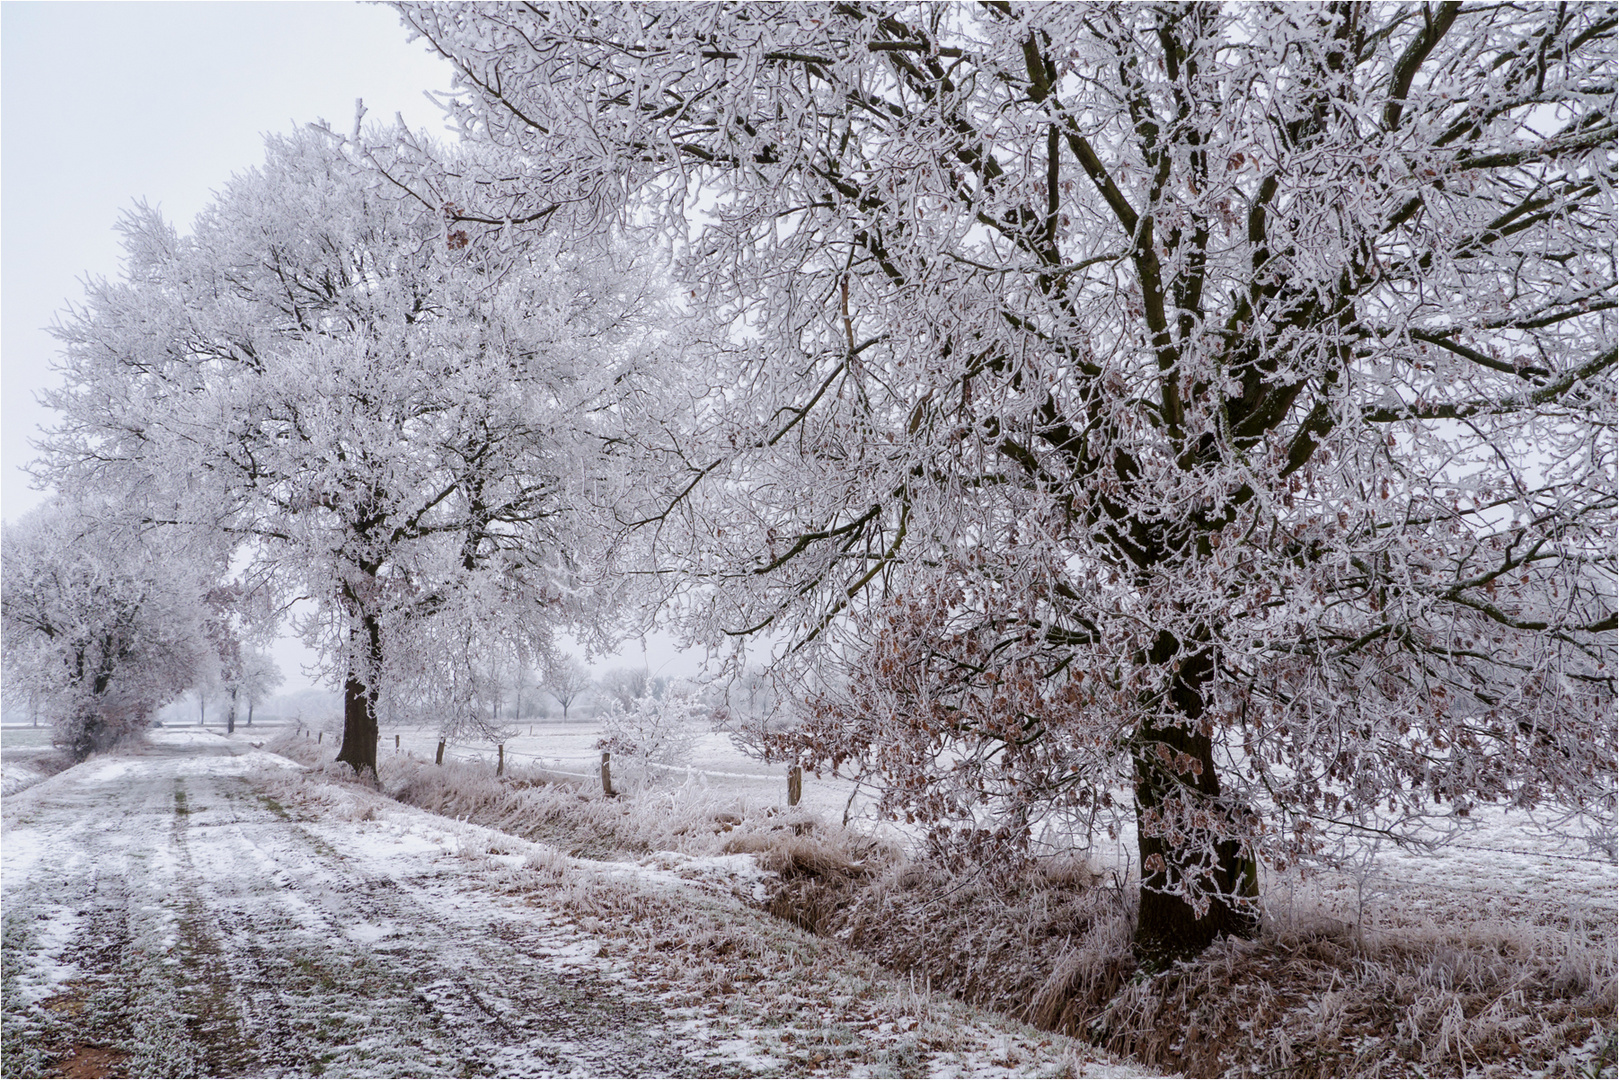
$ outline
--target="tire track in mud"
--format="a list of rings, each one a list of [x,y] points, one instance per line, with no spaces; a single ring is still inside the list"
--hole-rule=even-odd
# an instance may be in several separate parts
[[[162,819],[153,811],[151,790],[132,789],[118,805],[101,807],[103,814],[71,822],[66,834],[55,837],[50,851],[33,862],[26,889],[13,889],[12,857],[16,852],[16,830],[7,835],[5,1005],[7,1034],[4,1070],[8,1075],[99,1075],[158,1063],[132,1060],[131,1047],[142,1042],[141,1003],[155,989],[143,962],[162,923],[131,901],[131,860],[121,844],[133,832],[143,831],[143,822]],[[29,993],[24,985],[41,960],[60,977],[46,982],[45,993]],[[162,873],[161,868],[145,866],[142,871]]]

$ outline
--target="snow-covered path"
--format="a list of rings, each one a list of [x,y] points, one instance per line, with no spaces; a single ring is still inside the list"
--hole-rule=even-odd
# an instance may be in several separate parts
[[[358,792],[306,811],[276,801],[299,789],[291,763],[211,733],[160,732],[142,753],[94,760],[6,799],[2,854],[7,1072],[99,1075],[107,1069],[138,1075],[720,1075],[886,1070],[958,1073],[1107,1068],[1058,1038],[1022,1031],[984,1032],[983,1050],[923,1042],[891,1003],[855,1002],[870,1031],[842,1025],[861,1053],[796,1057],[823,1015],[762,1026],[763,1004],[679,984],[678,972],[565,909],[561,896],[583,886],[531,846]],[[817,943],[803,938],[782,946],[805,956],[795,992],[826,1005],[860,991],[829,984]],[[913,1036],[874,1061],[872,1043],[907,1032]],[[984,1020],[939,1016],[929,1026],[962,1030]],[[615,887],[694,894],[682,885],[632,883]],[[535,880],[556,881],[550,899]]]

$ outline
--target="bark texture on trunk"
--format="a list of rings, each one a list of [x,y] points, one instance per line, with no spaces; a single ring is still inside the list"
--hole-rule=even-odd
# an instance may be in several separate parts
[[[369,771],[375,776],[379,728],[376,710],[378,691],[375,681],[381,666],[380,626],[373,616],[363,616],[355,636],[363,635],[364,663],[359,655],[352,659],[344,687],[344,731],[342,744],[336,760],[347,763],[358,773]]]
[[[1215,841],[1211,860],[1205,831],[1200,837],[1193,826],[1180,828],[1181,843],[1159,834],[1155,824],[1168,819],[1185,827],[1195,812],[1229,821],[1233,808],[1222,805],[1210,734],[1202,725],[1204,702],[1201,690],[1215,673],[1212,652],[1205,646],[1182,660],[1168,694],[1174,712],[1162,722],[1146,724],[1138,734],[1135,755],[1135,792],[1141,877],[1139,916],[1133,944],[1139,957],[1151,967],[1197,954],[1221,936],[1251,936],[1256,930],[1257,866],[1240,841]],[[1183,652],[1180,642],[1167,633],[1161,635],[1150,658],[1154,664],[1169,664]],[[1207,907],[1200,915],[1194,904],[1170,890],[1187,881],[1206,896]]]
[[[228,734],[234,733],[236,722],[238,703],[238,691],[234,689],[229,692],[229,701],[226,725]]]

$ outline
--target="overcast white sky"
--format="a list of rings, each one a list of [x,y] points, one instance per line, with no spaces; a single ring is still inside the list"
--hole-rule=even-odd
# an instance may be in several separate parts
[[[35,403],[36,392],[50,384],[54,339],[44,330],[67,304],[80,301],[84,276],[116,276],[120,252],[113,224],[139,198],[160,207],[184,231],[225,179],[262,161],[262,137],[323,118],[345,131],[353,122],[355,98],[364,98],[370,120],[385,121],[400,112],[408,125],[443,135],[443,120],[423,91],[448,89],[449,68],[420,42],[411,43],[391,8],[347,3],[0,3],[0,406],[3,410],[0,515],[11,521],[43,499],[21,468],[34,454],[28,443],[52,415]],[[276,651],[290,690],[307,684],[297,670],[303,653],[289,641]],[[672,651],[655,642],[647,660],[654,669],[670,662]],[[668,673],[687,674],[693,662],[674,661]],[[606,663],[642,662],[639,647],[631,657]]]
[[[28,443],[51,415],[34,402],[37,391],[52,382],[50,362],[56,343],[44,330],[67,304],[81,299],[83,276],[116,276],[120,254],[113,224],[139,198],[159,207],[184,230],[224,180],[262,160],[262,136],[322,118],[345,130],[352,122],[355,98],[363,97],[372,119],[386,119],[399,110],[411,126],[440,130],[443,122],[422,91],[448,88],[448,67],[419,43],[410,44],[392,9],[346,3],[5,3],[0,6],[0,369],[3,373],[3,516],[10,521],[42,499],[20,468],[34,455]]]

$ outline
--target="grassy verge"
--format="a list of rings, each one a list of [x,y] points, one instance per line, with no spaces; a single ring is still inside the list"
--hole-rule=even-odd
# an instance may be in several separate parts
[[[589,785],[521,770],[500,779],[472,765],[431,765],[391,756],[381,767],[382,790],[403,802],[590,857],[631,858],[665,850],[696,857],[750,852],[772,874],[762,898],[736,890],[783,920],[844,943],[893,972],[1044,1029],[1074,1035],[1154,1067],[1197,1075],[1364,1076],[1457,1075],[1615,1075],[1615,929],[1612,920],[1587,926],[1560,913],[1555,897],[1530,910],[1458,900],[1445,909],[1391,906],[1382,918],[1353,931],[1305,903],[1268,917],[1257,940],[1222,942],[1196,960],[1150,976],[1137,969],[1128,948],[1134,908],[1131,890],[1077,862],[1046,862],[1009,881],[946,872],[805,813],[743,807],[706,793],[649,790],[609,800]],[[311,764],[319,757],[313,745],[292,740],[272,748]],[[658,926],[655,912],[627,912],[633,925]]]

